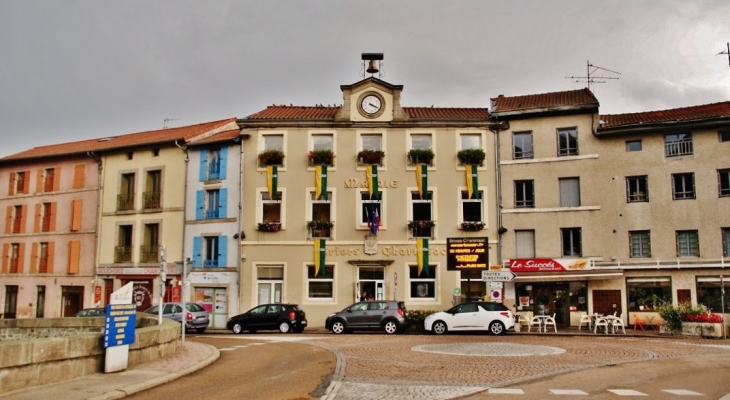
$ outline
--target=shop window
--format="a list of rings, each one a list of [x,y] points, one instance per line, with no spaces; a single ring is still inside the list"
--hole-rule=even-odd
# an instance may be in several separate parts
[[[424,267],[419,276],[419,269],[417,265],[412,265],[408,266],[409,270],[409,279],[408,286],[409,290],[408,294],[409,300],[436,300],[437,274],[437,266],[433,264],[430,264],[427,272]]]
[[[534,180],[518,180],[514,182],[515,208],[535,208]]]
[[[647,258],[651,257],[650,234],[650,230],[642,230],[640,231],[629,231],[630,251],[630,258]]]
[[[331,265],[325,265],[324,271],[320,270],[318,274],[315,277],[315,272],[317,272],[314,265],[307,265],[307,298],[311,300],[334,300],[335,267]]]
[[[526,132],[513,132],[513,159],[517,160],[520,159],[533,159],[533,138],[531,130]]]
[[[693,141],[691,132],[681,132],[683,133],[670,134],[664,135],[665,153],[665,157],[673,157],[693,154]]]
[[[673,198],[674,200],[685,199],[693,199],[696,197],[695,190],[695,186],[694,173],[678,173],[676,174],[672,174],[672,180]]]
[[[628,305],[629,311],[639,311],[654,310],[656,306],[664,302],[671,302],[672,298],[671,281],[669,277],[648,277],[644,278],[639,277],[635,278],[627,278],[626,285],[628,293]]]
[[[627,203],[640,202],[649,202],[648,189],[648,176],[643,176],[634,176],[626,177]]]
[[[708,307],[712,312],[719,313],[723,312],[723,296],[725,301],[724,308],[726,313],[730,308],[730,279],[723,279],[719,276],[702,276],[697,278],[697,300],[698,304],[702,304]]]
[[[578,148],[578,144],[577,129],[573,128],[566,128],[557,130],[558,146],[558,157],[569,156],[574,156],[579,155]]]
[[[461,301],[474,301],[483,300],[487,294],[487,283],[481,280],[481,271],[462,270],[460,274]]]
[[[678,257],[700,257],[698,230],[685,230],[676,232],[677,252]]]
[[[582,249],[581,228],[561,228],[562,248],[562,257],[578,257],[582,256]]]
[[[576,177],[571,178],[559,178],[560,204],[561,207],[577,207],[581,205],[580,196],[580,180]]]
[[[568,294],[570,311],[574,312],[577,311],[582,311],[587,312],[588,310],[587,293],[588,295],[587,284],[585,281],[570,281],[569,284],[569,292]]]

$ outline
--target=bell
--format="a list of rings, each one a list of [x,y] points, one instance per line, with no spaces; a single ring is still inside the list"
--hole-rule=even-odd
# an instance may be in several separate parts
[[[376,65],[376,60],[370,60],[369,65],[366,71],[368,73],[373,74],[378,72],[379,71]]]

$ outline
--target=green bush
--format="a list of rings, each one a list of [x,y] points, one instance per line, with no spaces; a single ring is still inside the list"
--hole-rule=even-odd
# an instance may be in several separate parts
[[[704,314],[708,312],[708,308],[701,304],[694,306],[689,302],[682,302],[676,307],[673,306],[671,302],[663,302],[656,305],[656,310],[663,320],[662,324],[666,327],[669,332],[673,334],[681,334],[682,330],[682,322],[687,320],[687,315],[693,315]]]
[[[435,310],[408,310],[406,318],[406,332],[424,332],[424,321],[427,316],[434,313],[439,312]]]

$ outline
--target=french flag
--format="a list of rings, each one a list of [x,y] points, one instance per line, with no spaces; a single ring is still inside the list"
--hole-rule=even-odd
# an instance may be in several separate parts
[[[368,213],[368,226],[372,234],[377,235],[378,229],[380,225],[380,221],[378,212],[376,208],[374,207],[374,203],[370,203],[369,207],[370,209]]]

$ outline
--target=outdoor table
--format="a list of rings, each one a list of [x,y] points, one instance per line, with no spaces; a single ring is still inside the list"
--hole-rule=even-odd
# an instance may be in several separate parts
[[[651,329],[654,328],[654,322],[653,322],[656,317],[657,316],[651,315],[645,315],[644,317],[646,321],[646,325],[645,323],[647,329]]]

